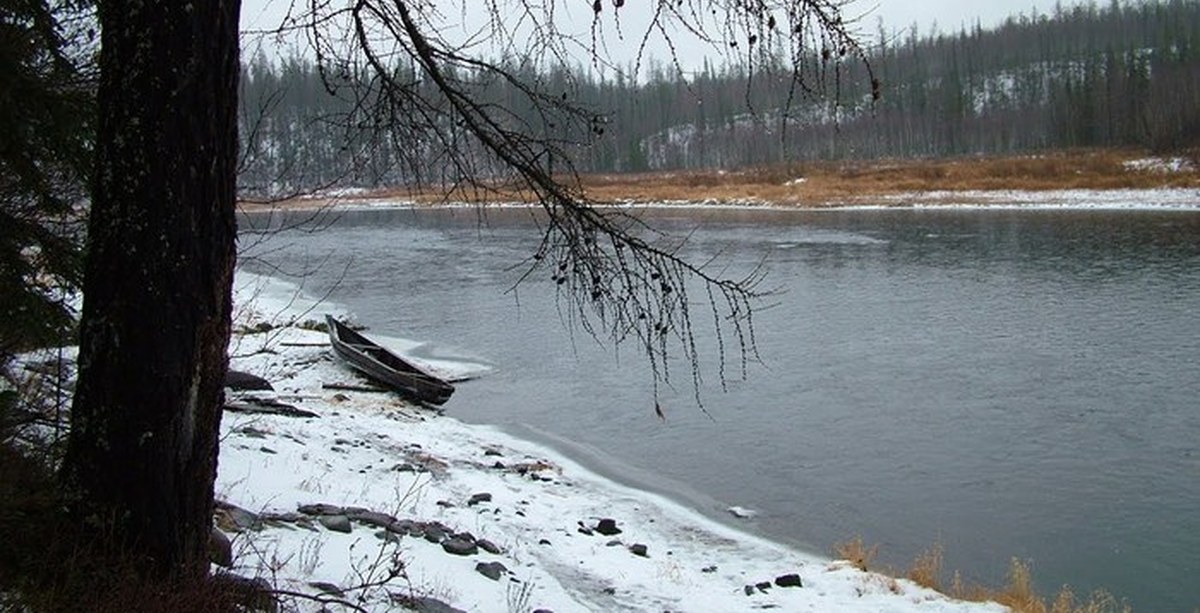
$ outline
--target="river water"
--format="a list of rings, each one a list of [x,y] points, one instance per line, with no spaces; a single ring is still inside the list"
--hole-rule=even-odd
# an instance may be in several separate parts
[[[499,425],[566,451],[615,479],[666,493],[757,533],[821,553],[857,535],[880,546],[880,563],[902,569],[936,542],[945,549],[945,565],[970,581],[1002,584],[1011,558],[1027,560],[1043,593],[1069,583],[1079,594],[1103,587],[1141,611],[1191,611],[1200,605],[1200,214],[1194,211],[902,210],[787,211],[671,209],[642,213],[657,227],[690,236],[683,254],[700,262],[714,256],[735,275],[763,262],[771,295],[755,320],[761,362],[723,392],[714,375],[716,346],[700,328],[706,382],[698,409],[685,370],[658,396],[668,420],[656,418],[651,380],[636,347],[604,348],[562,318],[547,271],[509,292],[539,236],[526,211],[398,210],[346,211],[317,233],[286,233],[247,250],[246,268],[275,275],[305,270],[304,291],[342,304],[374,332],[427,341],[426,356],[490,362],[492,373],[461,385],[446,411],[464,421]],[[731,504],[758,511],[751,520],[735,520],[724,512]]]

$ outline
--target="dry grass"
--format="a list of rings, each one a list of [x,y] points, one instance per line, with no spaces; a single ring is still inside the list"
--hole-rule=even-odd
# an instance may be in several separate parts
[[[1131,608],[1104,591],[1097,591],[1081,601],[1069,587],[1065,585],[1049,602],[1035,591],[1029,564],[1015,558],[1011,562],[1006,586],[994,588],[964,582],[960,573],[955,572],[949,586],[943,590],[941,585],[943,550],[940,544],[935,545],[917,556],[904,576],[920,586],[940,591],[955,599],[976,602],[995,602],[1008,607],[1015,613],[1130,613]],[[837,558],[848,561],[861,570],[866,571],[878,552],[878,545],[867,547],[860,536],[834,547],[834,553]]]
[[[915,558],[907,574],[907,578],[921,586],[940,591],[941,587],[940,576],[942,571],[943,553],[941,544],[936,544],[931,548],[923,552]]]
[[[1139,170],[1128,167],[1125,163],[1151,156],[1142,150],[1067,150],[1026,156],[986,156],[945,159],[813,162],[746,168],[729,171],[718,170],[586,175],[579,178],[584,194],[595,201],[652,203],[680,201],[755,202],[811,207],[854,203],[879,197],[916,192],[1022,190],[1195,188],[1200,187],[1200,151],[1187,151],[1179,156],[1191,160],[1192,169],[1180,172],[1162,172],[1151,169]],[[439,189],[413,190],[405,188],[378,190],[362,198],[369,200],[406,200],[429,204],[445,202],[531,202],[532,195],[509,183],[478,186],[459,186],[448,191]],[[295,203],[306,208],[329,204],[331,200],[307,199]]]
[[[836,558],[851,562],[857,568],[863,571],[867,571],[874,560],[878,552],[879,546],[875,545],[870,547],[865,546],[864,542],[861,536],[857,536],[849,541],[835,545],[833,551]]]

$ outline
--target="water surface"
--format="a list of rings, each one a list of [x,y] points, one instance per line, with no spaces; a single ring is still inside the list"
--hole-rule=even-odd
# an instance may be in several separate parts
[[[509,292],[538,238],[526,212],[490,212],[485,221],[469,210],[348,212],[322,232],[276,238],[267,259],[293,268],[319,261],[323,264],[303,281],[308,293],[329,294],[377,332],[428,341],[428,355],[480,358],[497,365],[491,376],[461,385],[446,409],[464,421],[502,425],[557,445],[622,479],[665,491],[715,515],[732,504],[760,511],[745,527],[819,552],[857,535],[881,545],[882,562],[902,568],[934,542],[944,546],[947,565],[970,579],[1002,584],[1011,556],[1029,560],[1045,592],[1067,583],[1081,593],[1103,586],[1141,611],[1189,611],[1200,606],[1200,238],[1200,213],[1173,211],[678,211],[647,213],[659,227],[693,235],[683,253],[700,261],[718,253],[734,273],[766,261],[769,286],[781,290],[755,318],[761,363],[722,393],[709,358],[702,397],[708,414],[697,409],[685,375],[657,399],[669,415],[665,424],[655,417],[651,381],[636,348],[601,347],[560,318],[548,272]]]

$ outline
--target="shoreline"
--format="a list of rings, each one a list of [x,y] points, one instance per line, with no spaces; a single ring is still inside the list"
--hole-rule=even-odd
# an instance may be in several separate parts
[[[555,610],[738,610],[770,606],[791,610],[1000,611],[1000,605],[961,603],[912,583],[872,573],[773,541],[713,518],[666,495],[620,484],[553,447],[512,435],[495,426],[470,425],[451,417],[424,412],[391,395],[322,390],[329,380],[355,381],[355,376],[319,346],[322,333],[286,325],[261,334],[235,336],[233,368],[266,376],[276,384],[276,398],[319,414],[317,418],[228,414],[223,421],[218,498],[259,518],[294,517],[303,505],[323,504],[345,511],[357,507],[387,516],[460,530],[496,546],[497,553],[450,554],[431,539],[389,535],[356,516],[333,530],[322,517],[300,517],[309,528],[286,525],[229,531],[242,574],[269,575],[287,589],[319,593],[314,584],[346,590],[395,553],[404,564],[404,576],[391,584],[342,593],[365,598],[361,606],[372,611],[393,608],[398,596],[430,598],[463,610]],[[239,327],[266,319],[304,319],[311,304],[278,294],[280,286],[247,290],[246,274],[239,272],[237,298]],[[622,533],[604,537],[598,532],[610,518]],[[494,579],[479,568],[494,569],[503,568]]]
[[[951,190],[872,195],[836,201],[800,204],[746,199],[729,201],[713,199],[646,201],[628,200],[597,204],[597,208],[608,210],[652,211],[657,210],[803,211],[808,212],[858,210],[1022,210],[1169,211],[1200,212],[1200,188],[1184,187],[1139,189],[1074,189],[1031,191],[1015,190]],[[538,203],[517,201],[483,203],[462,201],[424,202],[414,199],[353,196],[316,196],[268,204],[244,204],[239,206],[239,213],[252,215],[295,212],[397,210],[505,210],[540,209]]]

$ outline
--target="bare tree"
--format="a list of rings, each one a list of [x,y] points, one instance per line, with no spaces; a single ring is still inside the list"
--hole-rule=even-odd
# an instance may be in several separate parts
[[[358,0],[344,5],[312,0],[295,4],[276,34],[299,32],[306,36],[330,93],[353,100],[346,123],[393,138],[393,150],[407,154],[397,161],[414,184],[432,180],[448,185],[450,196],[523,198],[540,204],[543,234],[525,275],[549,274],[574,321],[596,338],[639,343],[648,357],[655,384],[670,380],[667,356],[674,352],[687,359],[698,401],[701,371],[694,327],[696,305],[689,294],[699,291],[719,345],[720,375],[724,384],[728,336],[743,373],[754,350],[752,307],[761,294],[759,269],[733,279],[679,256],[683,241],[659,234],[628,212],[590,200],[580,184],[575,162],[578,152],[603,132],[608,121],[602,110],[585,106],[573,96],[572,72],[553,69],[585,61],[598,70],[615,69],[613,48],[632,47],[635,66],[639,66],[653,47],[665,49],[676,69],[683,71],[678,45],[686,42],[743,64],[752,79],[758,66],[777,66],[784,56],[793,95],[825,93],[839,82],[844,63],[865,61],[852,27],[842,15],[843,2],[835,0],[661,0],[639,7],[647,12],[631,18],[623,0],[597,0],[589,6],[558,0],[499,0],[448,2],[385,0]],[[496,99],[494,91],[518,92],[519,99]],[[572,26],[571,11],[587,13]]]

